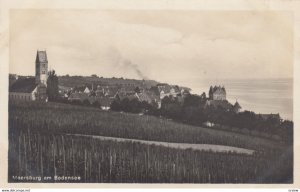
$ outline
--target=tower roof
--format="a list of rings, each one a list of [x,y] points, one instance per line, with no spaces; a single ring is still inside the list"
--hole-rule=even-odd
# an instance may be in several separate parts
[[[223,86],[219,86],[221,85],[217,86],[210,86],[210,91],[211,89],[212,93],[218,93],[222,92],[226,93],[225,87]]]
[[[241,109],[241,108],[240,104],[236,101],[235,105],[234,103],[234,108]]]
[[[46,51],[37,51],[36,59],[36,63],[39,62],[48,62],[47,57]]]

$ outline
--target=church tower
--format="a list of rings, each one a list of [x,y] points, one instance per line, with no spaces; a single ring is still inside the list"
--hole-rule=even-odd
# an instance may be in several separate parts
[[[48,70],[48,63],[46,51],[37,51],[36,59],[35,64],[36,62],[36,77],[35,82],[38,84],[45,84],[43,85],[47,86]]]

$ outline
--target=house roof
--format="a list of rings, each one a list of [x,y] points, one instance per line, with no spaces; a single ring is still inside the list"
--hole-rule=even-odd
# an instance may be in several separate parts
[[[186,95],[186,94],[190,94],[190,91],[186,89],[181,89],[181,94]]]
[[[106,96],[112,96],[113,97],[118,93],[119,89],[116,87],[106,87],[108,88],[104,88],[104,92]]]
[[[118,96],[120,100],[122,100],[126,98],[130,99],[128,100],[136,99],[137,98],[136,93],[126,93],[120,92],[122,93],[117,93],[117,97]]]
[[[158,96],[160,95],[159,91],[157,86],[152,86],[149,90],[149,91]]]
[[[176,85],[171,87],[173,88],[175,92],[180,92],[180,90],[179,86]]]
[[[159,93],[163,91],[165,93],[169,93],[172,87],[170,85],[166,84],[158,84],[157,86]]]
[[[153,92],[149,91],[144,91],[142,92],[138,94],[137,94],[139,101],[145,101],[149,103],[153,102],[151,101],[156,101],[160,100],[159,96],[155,95]]]
[[[215,93],[226,93],[226,91],[224,87],[219,86],[215,86],[212,88],[212,92]]]
[[[87,87],[90,91],[91,89],[88,87],[90,86],[85,85],[87,86],[74,87],[73,91],[84,92]]]
[[[280,119],[280,115],[278,114],[258,114],[265,120],[266,120],[270,118]]]
[[[157,84],[157,88],[159,93],[161,93],[162,90],[164,93],[170,93],[172,89],[173,89],[175,93],[180,92],[180,90],[179,86],[175,85],[175,86],[163,83],[164,84]]]
[[[123,87],[122,87],[118,90],[121,92],[127,92],[125,93],[130,92],[135,92],[136,86],[125,86]]]
[[[15,82],[9,87],[9,92],[13,92],[26,93],[30,93],[36,88],[38,84],[35,82],[35,78],[23,78],[25,79],[21,78],[23,79],[19,79]]]
[[[104,95],[103,90],[98,90],[98,89],[94,92],[96,93],[96,97],[103,97]]]
[[[76,99],[81,100],[88,99],[88,94],[84,93],[80,93],[74,92],[76,93],[71,93],[69,97],[69,99]]]
[[[46,51],[37,51],[36,59],[36,63],[43,62],[48,62],[47,57]]]
[[[160,99],[159,95],[157,95],[153,92],[149,90],[146,90],[145,93],[149,95],[152,99],[153,100],[160,100]]]

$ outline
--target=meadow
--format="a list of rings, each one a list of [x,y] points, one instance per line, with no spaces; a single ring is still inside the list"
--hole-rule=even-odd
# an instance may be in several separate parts
[[[141,116],[132,114],[102,111],[96,108],[91,108],[54,103],[43,103],[31,102],[9,104],[9,182],[36,182],[26,180],[16,180],[14,176],[51,176],[52,179],[37,182],[83,182],[126,183],[291,183],[293,179],[293,147],[265,139],[229,132],[187,125],[160,118],[149,116]],[[239,147],[256,150],[253,155],[230,153],[217,153],[210,151],[197,151],[190,149],[177,149],[131,142],[106,141],[90,138],[70,136],[66,134],[84,134],[168,142],[181,143],[215,144]],[[53,180],[54,176],[78,176],[81,180]]]

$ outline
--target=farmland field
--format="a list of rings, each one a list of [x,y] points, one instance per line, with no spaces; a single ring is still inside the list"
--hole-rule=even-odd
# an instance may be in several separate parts
[[[293,147],[265,139],[229,132],[204,128],[182,124],[151,116],[140,116],[132,114],[100,111],[100,109],[54,103],[15,103],[9,105],[9,182],[85,182],[150,183],[289,183],[293,182]],[[212,151],[203,151],[188,149],[179,149],[128,141],[120,142],[113,140],[100,140],[96,138],[74,136],[68,134],[76,134],[113,137],[151,141],[179,143],[222,145],[250,149],[255,151],[253,155],[230,153],[216,153]],[[41,180],[30,180],[29,176],[41,178]],[[71,176],[78,176],[79,180],[72,180]],[[44,180],[44,176],[51,176],[50,180]],[[15,176],[22,176],[25,178],[19,178]],[[54,176],[61,178],[55,180]]]

